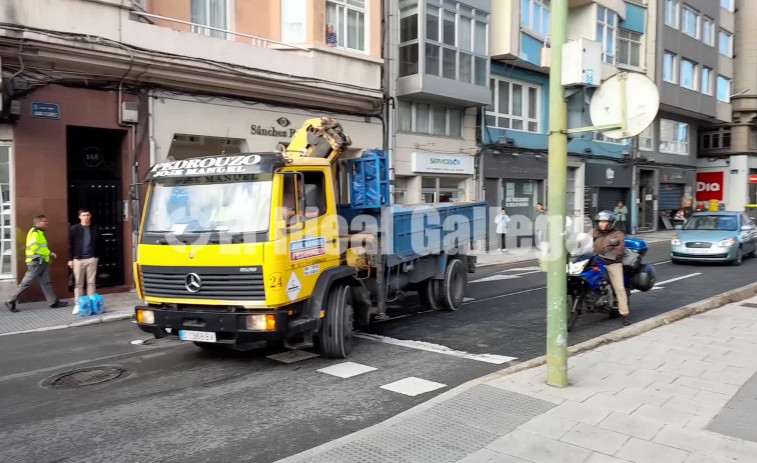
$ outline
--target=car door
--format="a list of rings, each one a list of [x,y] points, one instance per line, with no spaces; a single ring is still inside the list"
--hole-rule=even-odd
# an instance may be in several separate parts
[[[746,252],[752,252],[757,250],[757,226],[752,219],[745,214],[741,214],[741,225],[749,227],[748,230],[742,231],[744,239],[743,242],[743,247]]]

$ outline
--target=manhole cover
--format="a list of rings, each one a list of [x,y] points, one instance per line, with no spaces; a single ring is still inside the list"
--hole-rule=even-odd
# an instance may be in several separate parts
[[[41,385],[51,388],[75,388],[94,385],[103,383],[117,379],[126,373],[125,369],[110,367],[94,367],[90,368],[79,369],[58,374],[46,379]]]

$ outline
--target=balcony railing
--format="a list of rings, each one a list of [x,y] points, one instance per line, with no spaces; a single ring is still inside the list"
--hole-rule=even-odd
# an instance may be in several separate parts
[[[192,31],[196,33],[204,33],[207,31],[213,31],[249,39],[251,45],[262,48],[287,49],[309,51],[307,48],[281,42],[265,38],[238,32],[228,30],[182,20],[148,13],[135,8],[131,10],[131,14],[149,19],[153,19],[190,26]]]

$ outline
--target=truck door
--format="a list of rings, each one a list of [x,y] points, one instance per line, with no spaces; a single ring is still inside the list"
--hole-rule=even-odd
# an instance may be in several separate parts
[[[285,252],[287,256],[282,256],[280,261],[284,267],[280,282],[286,297],[285,302],[293,302],[310,296],[321,272],[339,264],[338,231],[333,186],[330,169],[313,169],[285,172],[282,176],[282,199],[284,219],[286,227],[280,237],[284,245],[276,248]]]

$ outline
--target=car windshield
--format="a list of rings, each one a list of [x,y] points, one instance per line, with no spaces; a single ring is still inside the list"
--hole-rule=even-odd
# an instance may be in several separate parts
[[[683,228],[685,230],[708,230],[737,231],[737,218],[734,216],[694,216],[689,219]]]
[[[258,175],[234,176],[234,181],[219,182],[207,177],[175,179],[167,179],[153,184],[144,231],[150,233],[195,234],[216,232],[237,233],[256,233],[268,231],[269,227],[272,196],[272,174]]]

